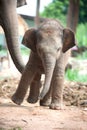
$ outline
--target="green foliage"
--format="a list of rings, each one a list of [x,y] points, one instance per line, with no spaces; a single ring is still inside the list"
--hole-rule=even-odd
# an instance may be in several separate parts
[[[79,59],[87,60],[87,51],[82,52],[84,53],[78,54],[76,58]]]
[[[84,24],[82,23],[78,25],[76,33],[76,37],[78,41],[78,45],[79,47],[83,46],[87,46],[87,23]]]
[[[79,15],[79,23],[83,23],[87,22],[87,0],[80,0]]]
[[[51,2],[46,8],[45,6],[45,9],[41,14],[42,17],[53,18],[60,19],[64,25],[66,22],[66,18],[68,3],[68,1],[64,0],[60,1],[62,0],[53,0],[52,4]]]
[[[70,81],[83,82],[87,82],[87,74],[83,75],[82,76],[79,72],[79,70],[73,69],[68,69],[65,74],[65,78]]]
[[[68,0],[61,0],[63,1],[59,0],[53,0],[52,3],[51,3],[46,7],[45,8],[43,12],[42,11],[41,16],[49,18],[57,18],[61,20],[64,24],[66,23],[66,19],[67,13],[69,2]],[[79,11],[79,23],[83,23],[87,22],[87,0],[80,0]]]

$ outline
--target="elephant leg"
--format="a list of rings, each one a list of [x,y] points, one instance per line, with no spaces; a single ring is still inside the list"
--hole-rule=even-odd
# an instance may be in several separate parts
[[[42,100],[40,100],[40,106],[49,106],[51,103],[51,97],[52,91],[51,86],[48,92]]]
[[[30,63],[28,62],[25,68],[20,81],[18,87],[16,91],[12,97],[12,101],[17,104],[20,105],[22,103],[27,91],[28,87],[31,83],[35,75],[35,74],[37,71],[36,67],[34,68],[32,64],[28,64]]]
[[[60,57],[60,58],[56,63],[55,69],[53,75],[52,84],[51,82],[52,86],[52,99],[50,107],[52,109],[57,109],[55,110],[63,109],[63,92],[64,78],[65,65],[64,62],[64,57]]]
[[[40,89],[42,85],[40,79],[41,81],[41,73],[38,73],[38,71],[35,75],[35,76],[32,82],[31,83],[30,87],[29,96],[27,100],[29,103],[36,103],[38,100],[39,95],[40,91]]]
[[[30,85],[34,78],[38,70],[38,66],[39,60],[38,55],[35,54],[37,53],[34,53],[31,51],[28,63],[27,64],[25,67],[25,68],[20,81],[17,89],[15,93],[12,97],[12,101],[17,104],[20,105],[22,102],[25,96],[28,89],[29,84]]]
[[[56,77],[53,83],[55,85],[51,86],[53,87],[52,92],[52,101],[50,107],[51,109],[60,110],[58,109],[63,109],[63,88],[64,78],[62,77]]]

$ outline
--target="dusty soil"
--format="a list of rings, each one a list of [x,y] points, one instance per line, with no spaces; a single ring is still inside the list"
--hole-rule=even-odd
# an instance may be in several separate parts
[[[34,105],[34,106],[26,104],[26,107],[25,105],[21,106],[16,106],[13,104],[2,104],[0,107],[0,130],[2,130],[1,128],[5,129],[6,130],[20,130],[20,127],[23,130],[48,130],[46,129],[53,130],[87,130],[87,112],[80,109],[76,107],[67,107],[67,109],[65,110],[58,110],[60,111],[51,110],[47,108],[43,107],[39,107],[38,105]],[[16,129],[11,129],[14,128]]]
[[[21,106],[19,106],[15,105],[11,100],[10,98],[16,89],[17,86],[20,78],[20,74],[17,75],[17,72],[15,77],[13,77],[11,69],[6,71],[4,73],[4,71],[0,73],[0,77],[2,77],[0,81],[0,130],[48,130],[46,129],[53,130],[87,130],[87,84],[78,83],[72,82],[65,82],[64,97],[64,102],[67,106],[65,110],[52,110],[47,107],[43,107],[39,106],[39,103],[34,104],[34,105],[26,103],[26,98]],[[9,76],[7,77],[6,75],[8,74]]]

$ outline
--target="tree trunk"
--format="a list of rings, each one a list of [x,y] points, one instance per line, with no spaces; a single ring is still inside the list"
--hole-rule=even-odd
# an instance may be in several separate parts
[[[40,0],[37,0],[37,2],[36,13],[35,22],[35,26],[38,27],[40,21],[39,20],[39,12],[40,4]]]
[[[74,32],[76,32],[76,28],[78,23],[79,9],[79,4],[80,0],[69,0],[69,4],[67,18],[67,27],[71,28]]]

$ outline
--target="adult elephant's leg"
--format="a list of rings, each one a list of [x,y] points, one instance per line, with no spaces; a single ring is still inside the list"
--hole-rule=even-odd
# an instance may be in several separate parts
[[[5,34],[8,48],[14,63],[17,68],[20,72],[23,72],[24,68],[24,66],[25,66],[23,61],[22,58],[20,50],[20,47],[18,39],[18,19],[17,15],[16,10],[17,1],[15,0],[8,0],[8,2],[5,0],[1,0],[0,3],[0,22],[2,27],[3,27]]]
[[[63,109],[63,89],[64,85],[63,87],[64,83],[64,69],[63,58],[62,58],[58,60],[54,71],[52,85],[52,99],[50,107],[52,109]]]
[[[32,82],[31,83],[30,87],[29,96],[27,100],[29,103],[36,103],[38,100],[39,95],[41,86],[42,86],[41,79],[41,73],[38,73],[38,71],[35,75],[35,76]]]

